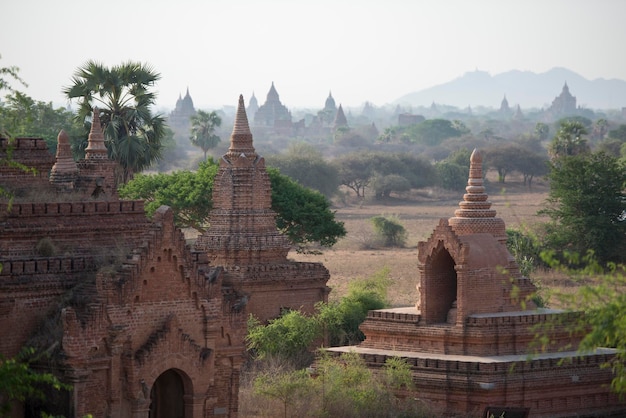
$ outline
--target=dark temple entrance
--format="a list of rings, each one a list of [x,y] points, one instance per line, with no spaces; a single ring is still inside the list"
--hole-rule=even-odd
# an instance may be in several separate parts
[[[152,388],[151,392],[150,418],[185,418],[184,391],[183,381],[179,373],[174,370],[170,369],[161,374],[156,380]]]

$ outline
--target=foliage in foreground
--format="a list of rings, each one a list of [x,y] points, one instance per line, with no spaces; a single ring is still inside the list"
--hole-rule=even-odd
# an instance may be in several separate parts
[[[573,253],[584,254],[588,250],[592,250],[600,263],[614,262],[621,263],[626,262],[626,194],[623,189],[626,185],[626,167],[616,158],[603,153],[583,154],[556,158],[552,163],[549,176],[550,184],[550,193],[547,201],[548,205],[542,212],[550,217],[552,222],[548,226],[546,239],[548,247],[554,249],[565,249]]]
[[[265,324],[260,323],[257,319],[251,316],[248,322],[248,333],[246,337],[248,348],[258,359],[280,358],[300,366],[308,365],[312,359],[313,344],[324,339],[332,346],[357,344],[365,338],[358,326],[364,321],[369,310],[380,309],[388,306],[387,297],[387,289],[391,282],[388,278],[389,268],[384,268],[369,278],[350,282],[347,295],[338,302],[320,303],[316,306],[317,312],[313,315],[306,315],[299,311],[291,310]]]
[[[410,368],[404,359],[395,357],[388,359],[380,371],[374,372],[367,367],[363,359],[356,353],[348,352],[335,357],[323,352],[313,367],[307,369],[293,370],[282,365],[267,368],[257,373],[253,380],[252,386],[254,395],[270,401],[264,405],[260,402],[254,402],[255,411],[248,411],[262,416],[333,417],[421,417],[432,416],[420,401],[412,397],[405,397],[406,391],[414,388]]]
[[[585,331],[586,333],[578,348],[581,353],[591,353],[600,348],[616,348],[616,355],[608,360],[602,367],[611,368],[613,375],[611,388],[614,392],[626,395],[626,265],[608,264],[605,268],[597,262],[592,251],[581,257],[574,253],[566,254],[566,261],[562,263],[554,257],[554,252],[541,254],[551,267],[564,273],[575,285],[573,292],[571,287],[566,291],[551,290],[550,300],[557,303],[569,311],[582,313],[576,320],[566,325],[571,332]],[[545,329],[540,335],[540,339],[544,340],[551,329]],[[586,267],[579,269],[573,269],[567,266],[581,264]]]
[[[50,373],[41,373],[37,372],[32,368],[32,364],[38,359],[33,348],[24,348],[15,358],[6,359],[0,355],[0,416],[10,416],[11,410],[11,402],[16,401],[23,402],[28,399],[32,399],[45,400],[45,394],[44,387],[50,387],[57,390],[67,389],[67,386],[60,382],[55,376]]]

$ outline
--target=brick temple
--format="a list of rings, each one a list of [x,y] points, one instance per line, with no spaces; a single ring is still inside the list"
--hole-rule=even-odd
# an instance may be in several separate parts
[[[608,389],[612,376],[610,369],[601,369],[600,365],[613,356],[614,350],[602,349],[586,354],[570,350],[578,344],[583,335],[571,335],[566,323],[574,318],[562,311],[536,308],[531,298],[535,288],[528,278],[521,275],[517,263],[507,249],[505,225],[492,208],[483,185],[482,158],[477,150],[472,153],[467,191],[452,218],[440,220],[429,239],[418,244],[419,301],[415,307],[388,309],[370,311],[361,328],[366,338],[360,345],[328,349],[335,353],[354,351],[363,356],[370,368],[379,369],[388,357],[397,356],[406,359],[411,366],[415,388],[414,397],[427,403],[441,416],[483,417],[493,414],[497,417],[504,411],[506,417],[547,417],[624,416],[626,406]],[[551,344],[540,351],[534,346],[537,327],[550,322],[555,325],[550,334]]]
[[[108,158],[98,112],[95,108],[85,159],[74,162],[66,133],[60,131],[56,157],[50,154],[42,138],[16,138],[12,143],[0,138],[0,158],[11,148],[12,159],[35,171],[0,165],[1,185],[15,195],[14,203],[0,202],[0,336],[0,354],[12,358],[26,345],[48,354],[38,366],[53,372],[73,388],[60,394],[51,393],[47,406],[32,402],[14,405],[13,416],[39,416],[39,410],[76,418],[91,414],[95,417],[238,417],[239,370],[245,359],[246,320],[250,312],[264,321],[279,315],[282,309],[312,310],[316,302],[327,299],[329,273],[320,263],[297,263],[286,260],[290,242],[276,230],[275,214],[271,209],[271,188],[262,157],[255,153],[241,97],[228,153],[222,158],[213,194],[211,226],[194,247],[188,245],[181,231],[174,225],[172,209],[162,205],[150,220],[145,215],[143,201],[120,200],[115,189],[115,163]]]

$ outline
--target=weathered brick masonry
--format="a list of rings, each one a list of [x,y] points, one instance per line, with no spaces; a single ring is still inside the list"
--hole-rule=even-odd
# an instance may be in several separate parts
[[[0,203],[0,327],[0,354],[13,357],[25,344],[53,354],[45,365],[73,386],[68,396],[51,400],[65,416],[124,417],[188,417],[237,416],[239,371],[244,359],[244,339],[247,314],[252,313],[264,320],[278,316],[282,307],[312,309],[315,303],[326,298],[328,271],[319,264],[287,261],[288,241],[276,230],[268,178],[261,158],[255,154],[241,102],[228,154],[224,156],[214,194],[215,205],[209,230],[192,249],[173,223],[173,212],[165,206],[158,209],[152,220],[145,217],[143,202],[120,200],[116,194],[115,163],[108,159],[96,108],[85,159],[74,163],[66,133],[60,132],[56,158],[50,155],[42,138],[18,138],[11,143],[1,139],[0,157],[10,151],[14,160],[36,169],[35,174],[0,165],[0,183],[16,195],[14,204]],[[37,412],[34,403],[14,407],[15,417]]]
[[[419,301],[415,307],[370,311],[361,328],[367,338],[360,346],[330,348],[335,354],[352,350],[361,354],[372,369],[379,369],[390,356],[404,357],[411,366],[415,388],[414,397],[429,402],[442,416],[481,417],[490,409],[497,417],[506,408],[510,408],[505,417],[518,413],[534,417],[624,416],[626,405],[610,392],[611,371],[599,367],[614,355],[614,349],[601,349],[594,353],[582,354],[573,351],[583,335],[571,335],[567,325],[577,315],[555,310],[537,309],[529,298],[535,289],[529,279],[521,275],[518,266],[506,247],[505,223],[496,216],[483,186],[482,158],[476,149],[472,155],[467,191],[451,219],[441,219],[428,240],[418,244]],[[536,327],[549,322],[554,324],[550,334],[551,343],[544,351],[534,354]]]

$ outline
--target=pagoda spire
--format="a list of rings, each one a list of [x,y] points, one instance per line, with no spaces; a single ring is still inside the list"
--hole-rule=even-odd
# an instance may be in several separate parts
[[[242,155],[248,158],[257,156],[253,144],[253,138],[250,130],[244,103],[243,95],[240,95],[233,128],[230,141],[230,145],[227,156],[231,159],[241,157]]]
[[[449,219],[450,224],[458,235],[462,235],[478,233],[491,233],[496,239],[502,243],[506,243],[507,239],[504,222],[501,218],[496,218],[496,210],[491,208],[491,203],[488,199],[488,195],[485,191],[483,176],[482,165],[483,159],[479,150],[474,149],[470,158],[470,165],[468,181],[463,199],[459,204],[459,208],[455,212],[455,217]]]
[[[99,109],[94,106],[91,128],[88,138],[88,145],[85,151],[86,151],[85,160],[101,159],[108,159],[108,153],[104,141],[104,137],[99,116]]]
[[[50,175],[50,181],[53,183],[70,185],[76,177],[78,173],[78,167],[72,156],[71,148],[68,134],[63,130],[61,130],[57,138],[57,142],[56,161],[51,170]]]

